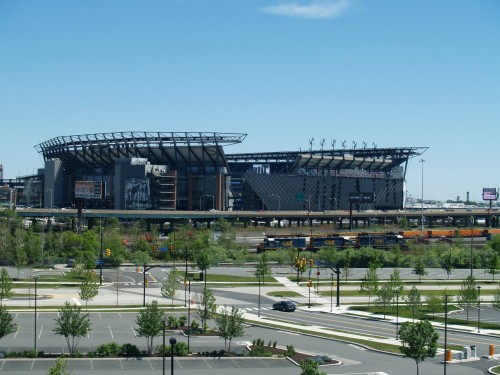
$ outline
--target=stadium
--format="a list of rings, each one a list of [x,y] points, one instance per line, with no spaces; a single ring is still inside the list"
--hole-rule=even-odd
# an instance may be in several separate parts
[[[50,208],[57,207],[101,208],[120,210],[249,210],[301,210],[316,211],[349,209],[353,203],[356,209],[398,209],[404,207],[405,177],[409,159],[421,155],[428,147],[368,148],[366,143],[360,148],[353,142],[353,148],[346,148],[346,141],[342,142],[342,148],[335,148],[335,140],[327,150],[322,140],[320,149],[313,149],[311,140],[309,150],[226,154],[224,148],[244,141],[246,134],[238,133],[194,132],[114,132],[55,137],[34,146],[44,160],[44,167],[32,176],[19,177],[15,180],[3,180],[3,198],[16,190],[16,203],[29,206]]]

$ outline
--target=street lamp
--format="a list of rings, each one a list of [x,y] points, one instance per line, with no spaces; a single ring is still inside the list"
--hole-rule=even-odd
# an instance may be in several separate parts
[[[448,295],[445,295],[445,329],[444,348],[444,356],[445,354],[444,363],[444,375],[446,375],[447,365],[447,326],[448,306]]]
[[[470,221],[471,219],[471,223],[470,242],[470,256],[471,278],[473,277],[473,230],[474,220],[474,216],[471,216]]]
[[[424,234],[424,164],[425,160],[423,159],[422,159],[418,162],[421,162],[421,167],[422,171],[421,176],[421,200],[422,198],[421,207],[422,210],[421,215],[421,235],[423,238]]]
[[[166,351],[165,342],[165,338],[166,322],[167,318],[166,315],[163,315],[162,319],[163,329],[163,337],[162,356],[162,374],[165,375],[165,349]]]
[[[399,338],[399,291],[396,291],[396,327],[396,340],[400,339]]]
[[[188,279],[189,290],[189,294],[188,313],[188,325],[187,344],[187,350],[189,355],[190,343],[190,336],[191,324],[190,319],[191,301],[191,293],[190,289],[191,281],[192,280]]]
[[[333,293],[334,277],[334,273],[332,273],[331,276],[332,277],[331,282],[331,303],[330,312],[334,311],[333,310]]]
[[[173,337],[171,337],[169,341],[171,346],[171,375],[174,375],[174,348],[177,342],[177,340]]]
[[[478,294],[478,317],[477,328],[477,332],[480,333],[480,302],[480,294],[481,286],[477,286]]]
[[[34,275],[35,287],[34,306],[35,310],[34,321],[34,350],[36,353],[37,347],[37,277],[38,276]]]
[[[261,297],[261,275],[259,275],[258,278],[258,317],[260,317],[260,313]]]

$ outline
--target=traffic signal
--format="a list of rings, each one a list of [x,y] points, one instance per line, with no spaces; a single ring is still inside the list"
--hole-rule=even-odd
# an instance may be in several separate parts
[[[172,245],[169,246],[170,253],[174,253],[174,246]]]
[[[108,247],[106,250],[106,256],[110,257],[109,256],[111,255],[111,251]]]
[[[158,252],[158,245],[153,245],[153,252],[156,253]]]
[[[149,285],[149,281],[146,277],[145,282],[145,286],[148,287]]]
[[[300,260],[298,256],[295,258],[295,261],[294,266],[297,267],[295,268],[300,267]]]
[[[311,258],[310,261],[310,267],[314,267],[314,259]]]
[[[309,279],[308,284],[309,289],[312,285],[312,281],[313,283],[312,279]]]

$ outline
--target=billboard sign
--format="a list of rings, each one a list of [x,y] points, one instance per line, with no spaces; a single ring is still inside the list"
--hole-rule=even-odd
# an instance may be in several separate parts
[[[104,189],[102,188],[103,182],[99,181],[75,181],[75,198],[94,199],[102,199]]]
[[[498,198],[498,192],[496,188],[483,188],[483,200],[491,201],[499,199]]]

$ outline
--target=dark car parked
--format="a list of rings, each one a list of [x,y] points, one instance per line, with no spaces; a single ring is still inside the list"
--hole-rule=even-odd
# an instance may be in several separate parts
[[[293,302],[289,301],[281,301],[274,303],[272,307],[273,309],[274,310],[287,311],[291,311],[291,312],[295,311],[296,307],[296,306]]]

